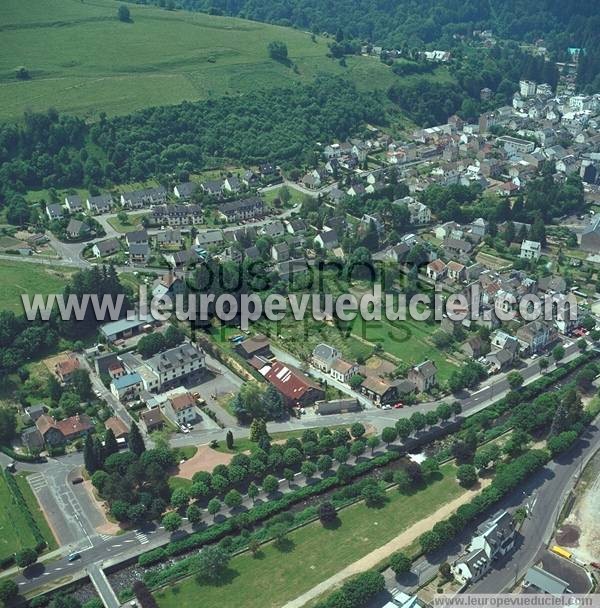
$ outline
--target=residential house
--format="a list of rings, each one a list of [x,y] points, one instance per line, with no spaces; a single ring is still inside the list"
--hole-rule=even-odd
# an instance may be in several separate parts
[[[161,411],[158,407],[152,409],[141,412],[139,416],[140,421],[145,429],[148,434],[153,431],[160,430],[163,428],[165,421]]]
[[[109,364],[107,370],[108,376],[112,379],[119,378],[127,374],[126,370],[120,362],[116,362]]]
[[[408,373],[408,380],[416,385],[419,392],[427,392],[437,385],[437,368],[434,362],[430,360],[427,360],[410,369]]]
[[[185,292],[185,284],[182,278],[178,277],[174,272],[170,271],[164,275],[154,283],[152,294],[153,297],[160,298],[166,296],[173,298],[174,297]]]
[[[56,363],[55,368],[55,372],[58,377],[62,383],[67,383],[71,381],[73,375],[76,370],[80,369],[80,364],[77,358],[73,357],[69,357]]]
[[[264,357],[268,359],[273,356],[270,347],[270,343],[267,337],[262,334],[257,334],[251,338],[244,340],[235,346],[235,351],[245,359],[249,360],[256,356]]]
[[[237,176],[231,176],[226,178],[223,182],[223,190],[233,194],[239,192],[242,188],[240,181]]]
[[[324,230],[320,231],[314,239],[314,243],[322,249],[327,250],[332,250],[338,246],[338,239],[337,234],[335,230]]]
[[[114,238],[109,238],[109,239],[102,241],[97,242],[93,244],[92,251],[93,255],[97,258],[104,257],[117,253],[120,249],[120,244],[118,239]]]
[[[167,192],[165,188],[161,186],[154,188],[149,188],[122,193],[120,199],[122,205],[129,209],[136,209],[159,204],[164,204],[167,199]]]
[[[293,259],[277,264],[276,271],[282,281],[291,281],[296,274],[304,273],[310,269],[305,258],[296,258],[298,259]]]
[[[386,381],[374,375],[370,375],[363,381],[360,388],[361,392],[377,406],[386,405],[395,402],[398,397],[398,393],[394,384]]]
[[[150,246],[146,243],[134,243],[129,246],[129,258],[131,264],[145,264],[150,260],[151,254]]]
[[[201,188],[204,193],[216,197],[221,197],[223,190],[223,184],[222,180],[209,180],[201,183]]]
[[[25,408],[25,413],[27,417],[28,417],[30,421],[35,422],[42,414],[46,413],[46,409],[45,404],[41,403]]]
[[[520,254],[520,258],[525,259],[534,260],[538,260],[541,254],[541,243],[536,241],[523,240],[521,246]]]
[[[110,386],[111,393],[119,400],[130,400],[136,398],[143,388],[143,383],[141,375],[137,372],[126,374],[112,380]]]
[[[457,581],[461,584],[472,584],[484,576],[491,568],[494,560],[507,554],[514,548],[515,540],[515,521],[509,512],[503,511],[482,524],[477,530],[477,534],[473,537],[464,554],[457,559],[451,566],[452,573]]]
[[[162,254],[164,258],[170,266],[174,269],[191,267],[198,263],[200,258],[194,249],[187,249],[185,250]]]
[[[135,244],[148,244],[148,234],[146,230],[133,230],[135,231],[130,231],[125,234],[125,239],[128,246]]]
[[[287,233],[294,235],[301,235],[305,233],[307,229],[306,223],[303,219],[299,218],[294,218],[286,223]]]
[[[312,405],[317,401],[322,400],[325,395],[324,390],[316,383],[298,369],[290,365],[275,360],[271,367],[267,366],[260,371],[268,382],[274,386],[281,395],[285,403],[289,407],[304,407]]]
[[[66,234],[69,238],[74,239],[80,238],[89,233],[89,226],[85,222],[75,219],[70,219],[70,220],[66,228]]]
[[[187,181],[189,182],[178,183],[174,188],[174,195],[179,199],[189,200],[195,193],[198,189],[198,184]]]
[[[302,178],[302,183],[304,187],[313,190],[320,188],[321,184],[321,180],[320,176],[312,173],[306,173]]]
[[[409,220],[411,224],[415,225],[419,225],[428,224],[431,220],[431,212],[429,208],[424,204],[418,201],[408,203],[407,205],[409,213]]]
[[[550,325],[540,321],[532,321],[517,329],[516,336],[523,348],[530,354],[538,353],[556,340],[557,336],[556,330]]]
[[[195,422],[198,416],[195,398],[188,392],[174,396],[167,400],[164,405],[163,411],[166,417],[179,427]]]
[[[348,384],[351,377],[358,373],[358,363],[350,363],[340,358],[338,358],[331,364],[330,373],[333,379],[343,383]]]
[[[514,361],[515,357],[515,353],[506,348],[504,348],[493,351],[486,356],[486,360],[488,364],[489,373],[494,373],[504,371],[510,367]]]
[[[222,244],[224,242],[224,238],[223,231],[219,230],[206,230],[208,231],[199,232],[196,236],[195,241],[195,245],[202,248],[205,248]]]
[[[358,182],[353,184],[352,184],[347,191],[348,195],[353,197],[357,196],[361,196],[365,194],[366,192],[365,186],[362,183]]]
[[[254,197],[230,202],[219,206],[218,211],[221,217],[222,217],[228,222],[238,221],[252,219],[260,217],[264,214],[264,204],[261,199]]]
[[[145,361],[145,366],[154,373],[156,380],[150,380],[150,386],[145,386],[146,390],[150,391],[154,389],[158,390],[170,385],[179,384],[186,378],[197,373],[206,367],[205,359],[205,355],[203,351],[190,343],[186,342],[178,346],[157,354]]]
[[[446,266],[448,279],[455,282],[463,282],[466,278],[466,268],[464,265],[454,261],[450,261]]]
[[[461,351],[466,355],[471,358],[476,359],[480,357],[483,353],[485,346],[484,342],[479,336],[475,335],[467,339],[461,347]]]
[[[457,234],[456,238],[460,238],[462,235],[462,231],[459,233],[455,232],[460,230],[460,225],[453,221],[449,221],[435,228],[434,233],[435,238],[442,241],[453,236]]]
[[[448,257],[461,256],[468,256],[471,252],[473,248],[472,244],[464,239],[450,238],[446,238],[443,242],[442,246],[445,252]]]
[[[186,226],[201,223],[202,219],[202,209],[200,205],[194,204],[170,204],[168,205],[160,205],[153,207],[148,219],[149,223],[153,225],[166,226]]]
[[[382,235],[385,229],[384,222],[379,214],[371,214],[365,213],[360,220],[362,224],[368,228],[372,225],[374,226],[378,234]]]
[[[147,327],[151,327],[152,320],[150,316],[138,315],[130,319],[126,318],[104,324],[100,328],[100,333],[107,342],[114,342],[121,339],[126,339],[134,335],[139,333]]]
[[[65,201],[64,202],[67,209],[69,213],[73,214],[75,213],[79,213],[84,211],[83,202],[80,196],[76,195],[70,195],[65,197]]]
[[[46,206],[46,213],[48,217],[51,221],[56,220],[60,220],[64,218],[63,207],[59,204],[50,204]]]
[[[160,248],[167,247],[181,247],[184,243],[184,239],[180,230],[178,229],[170,229],[157,233],[155,237],[156,241],[156,245]]]
[[[129,429],[125,423],[120,417],[116,416],[112,416],[106,420],[104,424],[106,429],[112,431],[117,441],[122,440],[127,441],[129,433]]]
[[[87,206],[90,211],[95,214],[109,213],[114,205],[114,202],[111,194],[106,193],[100,195],[88,197],[86,201]]]
[[[335,348],[324,343],[320,343],[313,349],[312,356],[312,362],[313,366],[322,371],[328,373],[330,372],[332,364],[341,357],[341,352]]]
[[[287,243],[280,243],[278,244],[274,244],[271,248],[271,257],[274,261],[279,262],[287,261],[290,257],[290,249]]]
[[[84,414],[80,414],[58,421],[51,416],[44,414],[36,420],[36,426],[43,438],[45,443],[49,446],[63,445],[65,443],[86,435],[92,431],[94,427],[90,418]]]
[[[277,167],[271,163],[264,163],[259,166],[259,170],[260,174],[263,179],[270,178],[277,175],[278,171]]]
[[[585,251],[592,253],[596,253],[600,252],[600,214],[593,219],[591,224],[583,231],[581,235],[580,248]]]
[[[282,237],[285,235],[286,231],[284,224],[281,221],[277,220],[267,224],[262,227],[261,232],[263,235],[274,239]]]
[[[447,265],[440,259],[436,259],[429,263],[426,268],[426,274],[428,278],[436,282],[441,281],[445,279],[447,274]]]

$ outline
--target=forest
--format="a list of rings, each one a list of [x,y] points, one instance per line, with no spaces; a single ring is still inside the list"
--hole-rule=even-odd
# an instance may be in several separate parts
[[[112,118],[103,117],[91,126],[80,118],[59,114],[53,110],[40,114],[26,113],[24,123],[0,125],[0,196],[3,203],[30,189],[85,186],[89,187],[129,182],[212,166],[225,159],[251,164],[273,160],[279,163],[300,163],[306,154],[311,154],[316,142],[347,138],[367,122],[381,124],[386,120],[382,102],[377,95],[358,92],[352,84],[342,79],[319,78],[312,84],[198,102],[146,109],[127,116]]]
[[[170,3],[187,9],[238,16],[256,20],[335,34],[342,30],[347,36],[389,47],[420,47],[425,45],[449,48],[457,46],[461,37],[471,35],[474,30],[490,29],[501,38],[531,43],[542,37],[554,60],[563,61],[568,59],[567,51],[569,47],[586,49],[585,57],[580,67],[579,82],[582,86],[590,85],[597,91],[600,87],[600,10],[597,2],[583,2],[579,0],[463,0],[342,0],[234,0],[178,0]],[[142,0],[165,6],[166,0]]]

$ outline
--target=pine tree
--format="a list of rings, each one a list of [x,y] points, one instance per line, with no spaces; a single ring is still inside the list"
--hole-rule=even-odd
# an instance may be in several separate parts
[[[94,457],[96,461],[98,469],[102,469],[104,464],[104,458],[103,447],[99,437],[95,436],[93,440]]]
[[[226,439],[227,449],[232,450],[234,446],[234,439],[232,431],[228,431],[226,435]]]
[[[130,430],[129,437],[129,447],[132,452],[138,456],[140,456],[146,449],[143,438],[140,432],[138,427],[135,422],[133,422]]]
[[[114,433],[111,428],[106,431],[104,447],[103,451],[104,459],[108,458],[111,455],[118,452],[118,445]]]
[[[99,466],[96,453],[93,442],[92,436],[88,434],[85,441],[83,453],[84,461],[84,465],[89,474],[91,475],[98,470]]]
[[[259,419],[254,419],[251,424],[250,429],[250,440],[253,442],[258,442],[260,438],[261,435],[260,430],[260,423]]]

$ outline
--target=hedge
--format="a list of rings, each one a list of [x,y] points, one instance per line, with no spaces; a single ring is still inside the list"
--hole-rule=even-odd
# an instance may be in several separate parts
[[[367,605],[376,595],[384,590],[385,586],[385,581],[383,575],[376,571],[371,570],[360,574],[352,578],[344,583],[341,588],[333,593],[325,599],[319,602],[314,608],[361,608]]]
[[[43,462],[43,459],[38,456],[35,456],[27,454],[18,453],[8,446],[4,445],[0,445],[0,450],[5,454],[13,459],[13,460],[22,462],[31,463],[38,463]]]

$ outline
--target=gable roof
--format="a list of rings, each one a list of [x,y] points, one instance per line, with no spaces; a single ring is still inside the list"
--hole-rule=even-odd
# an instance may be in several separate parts
[[[269,370],[266,372],[265,377],[280,393],[290,400],[298,401],[308,392],[312,390],[317,390],[322,391],[321,387],[296,368],[290,365],[275,361]]]

